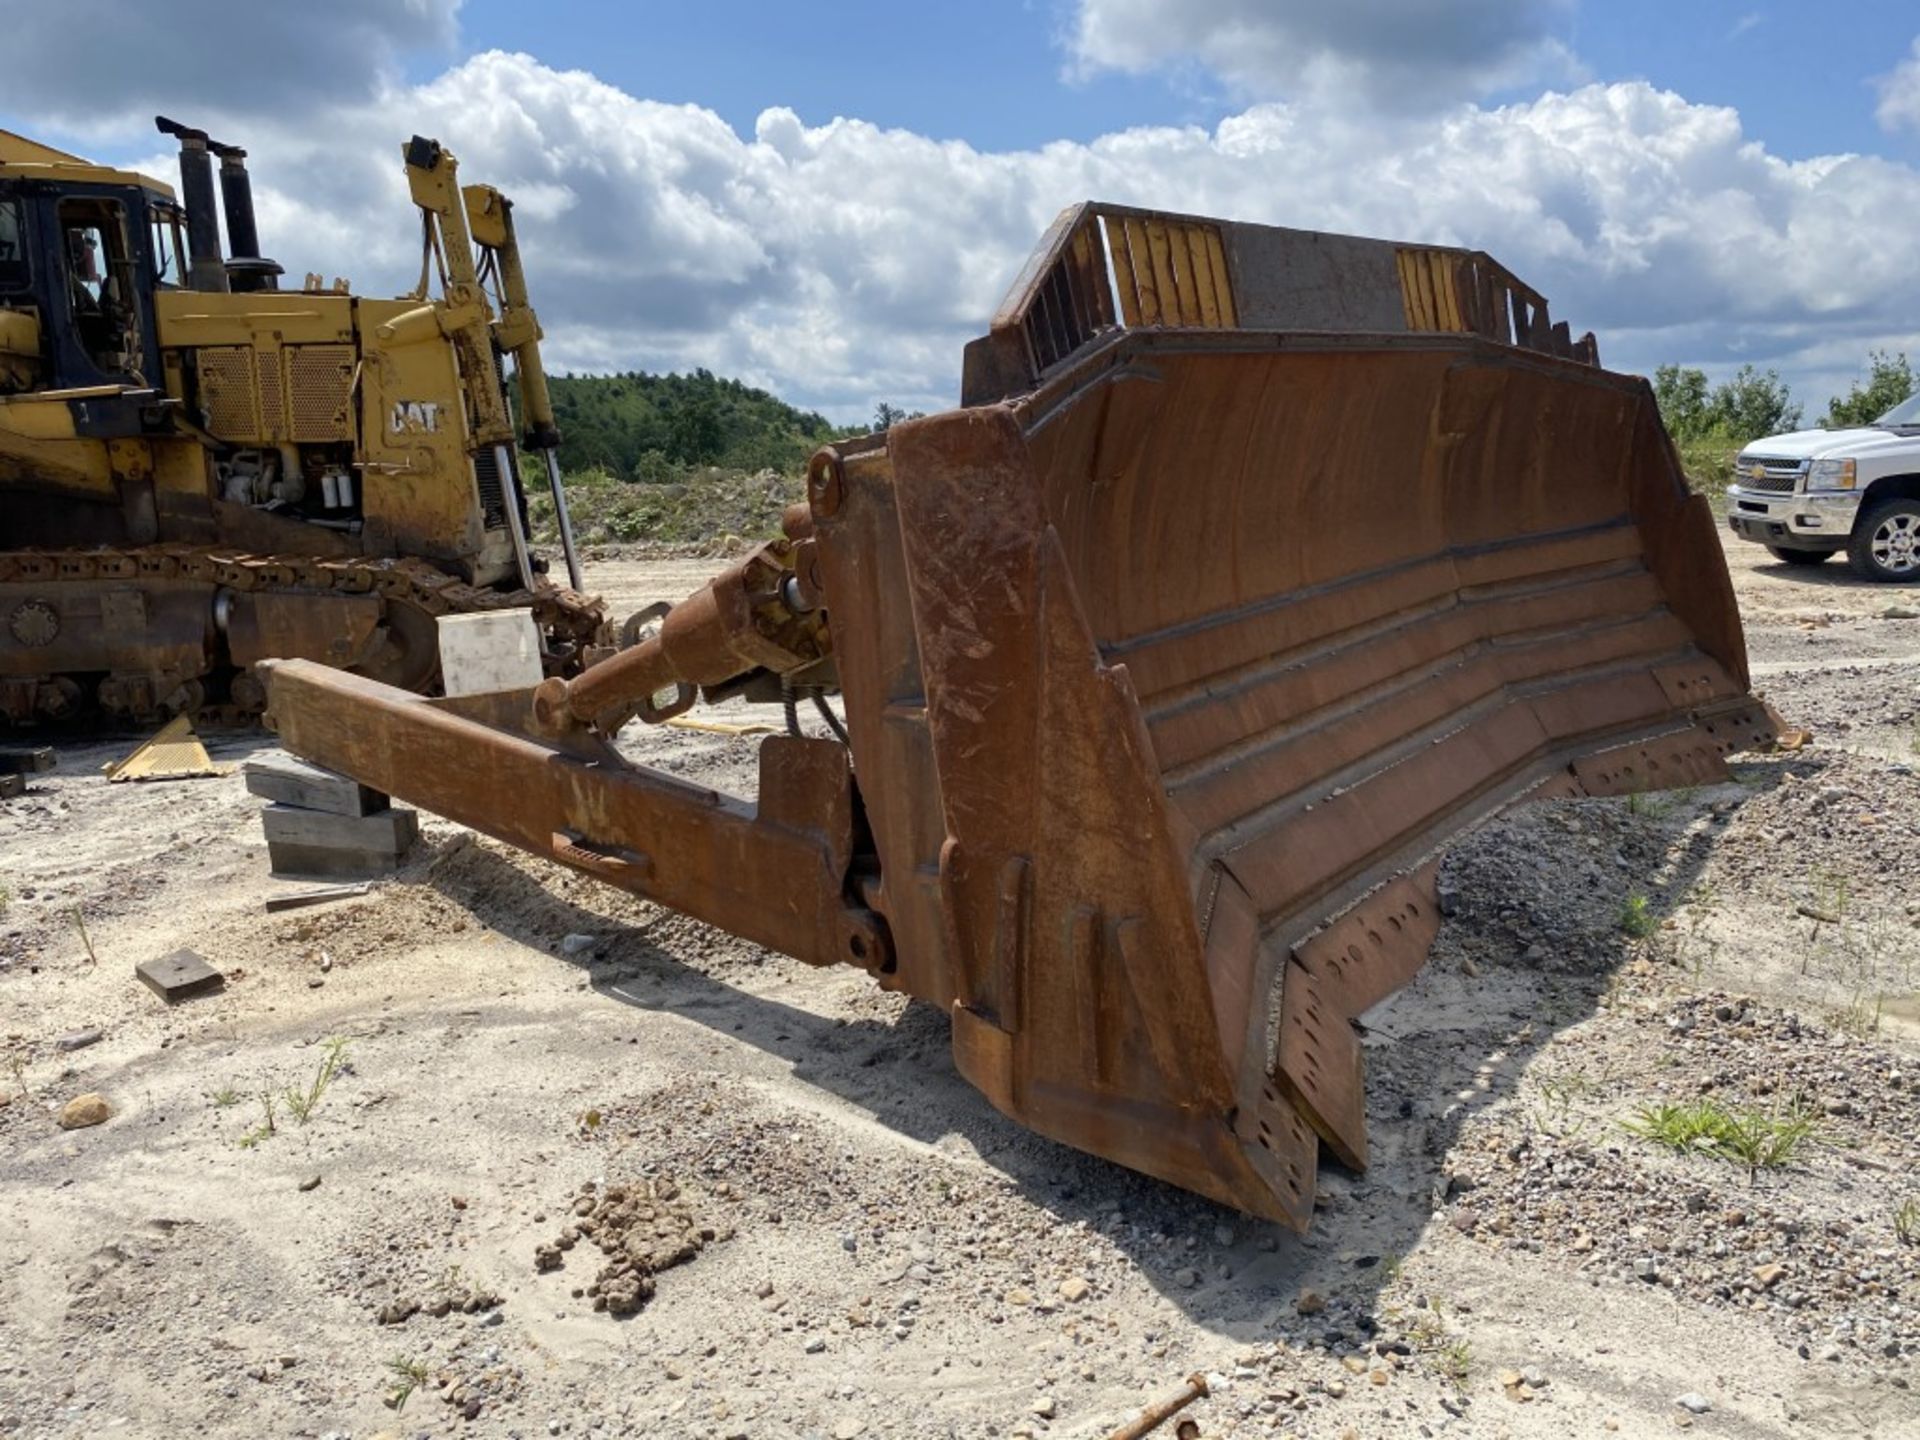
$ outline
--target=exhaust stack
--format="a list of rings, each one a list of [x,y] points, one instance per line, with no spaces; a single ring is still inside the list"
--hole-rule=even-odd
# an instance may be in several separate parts
[[[250,176],[246,164],[247,152],[242,148],[209,141],[208,148],[220,157],[220,185],[226,228],[231,255],[226,265],[232,291],[247,292],[278,289],[277,278],[284,272],[279,263],[261,256]]]
[[[205,132],[186,127],[163,116],[155,116],[156,129],[179,140],[182,201],[186,210],[189,247],[188,288],[196,291],[223,293],[231,288],[222,256],[215,202],[210,142]]]

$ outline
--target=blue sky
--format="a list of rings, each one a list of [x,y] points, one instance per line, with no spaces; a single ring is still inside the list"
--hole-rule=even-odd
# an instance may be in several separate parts
[[[460,16],[468,47],[524,50],[557,67],[586,69],[634,94],[710,107],[745,135],[767,105],[789,105],[811,124],[841,113],[989,149],[1025,148],[1148,124],[1214,124],[1238,108],[1222,85],[1198,74],[1065,78],[1073,7],[1053,0],[976,0],[960,5],[851,0],[806,5],[766,0],[622,4],[599,0],[549,0],[538,7],[510,0],[467,0]],[[1569,10],[1558,28],[1596,80],[1644,79],[1699,102],[1739,108],[1748,133],[1782,155],[1800,157],[1850,150],[1917,155],[1915,140],[1891,137],[1875,123],[1872,77],[1893,69],[1920,30],[1920,7],[1892,0],[1758,5],[1731,0],[1609,0]],[[439,67],[416,59],[412,67],[422,77]],[[1518,86],[1493,98],[1521,98],[1529,92]]]
[[[1876,348],[1920,348],[1920,8],[1878,1],[1840,6],[1633,0],[984,0],[964,6],[840,3],[335,0],[324,6],[209,0],[130,8],[119,0],[68,0],[15,11],[0,124],[166,176],[173,161],[150,125],[156,110],[200,123],[252,150],[268,247],[294,271],[347,275],[368,294],[405,288],[419,263],[396,151],[408,133],[433,133],[517,200],[533,289],[559,369],[713,368],[852,421],[883,399],[926,409],[953,403],[961,353],[1056,210],[1084,198],[1488,249],[1554,300],[1554,313],[1596,330],[1610,365],[1644,371],[1673,360],[1725,375],[1744,362],[1780,369],[1815,416]]]

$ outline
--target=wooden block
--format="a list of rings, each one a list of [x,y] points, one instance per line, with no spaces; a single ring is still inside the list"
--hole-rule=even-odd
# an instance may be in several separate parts
[[[390,852],[303,844],[283,841],[269,841],[268,847],[272,871],[277,876],[293,878],[364,879],[391,875],[397,869],[398,857]]]
[[[17,773],[0,774],[0,798],[11,798],[24,794],[26,789],[26,775]]]
[[[364,816],[387,809],[390,797],[341,774],[286,755],[251,758],[244,766],[245,782],[249,792],[277,803],[343,816]]]
[[[404,853],[417,836],[417,812],[408,807],[388,808],[369,815],[357,816],[329,813],[274,802],[262,812],[264,834],[269,841],[302,846],[366,851],[394,856]]]
[[[224,985],[224,976],[193,951],[182,948],[155,960],[142,962],[135,967],[137,977],[169,1003],[220,990]]]
[[[56,759],[53,749],[46,747],[0,749],[0,774],[21,774],[46,772],[55,769]]]

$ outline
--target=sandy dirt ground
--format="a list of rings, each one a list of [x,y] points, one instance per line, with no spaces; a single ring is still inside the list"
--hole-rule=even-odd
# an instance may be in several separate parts
[[[97,772],[126,738],[61,745],[59,769],[0,807],[0,1097],[0,1436],[1098,1437],[1197,1371],[1213,1391],[1188,1412],[1208,1437],[1920,1436],[1912,1360],[1920,1341],[1920,843],[1920,620],[1887,617],[1920,597],[1730,545],[1760,688],[1817,738],[1805,751],[1738,761],[1735,783],[1682,794],[1530,806],[1461,843],[1445,866],[1456,907],[1417,983],[1365,1018],[1374,1167],[1356,1176],[1327,1165],[1313,1232],[1299,1237],[1034,1137],[999,1117],[952,1070],[944,1017],[873,990],[859,972],[814,971],[427,817],[412,862],[362,900],[269,916],[264,899],[301,885],[269,878],[258,808],[238,778],[110,787]],[[1808,1134],[1783,1165],[1759,1169],[1662,1148],[1635,1132],[1650,1107],[1705,1098],[1805,1120]],[[643,759],[730,789],[751,787],[754,739],[658,730],[633,742]],[[602,1250],[637,1234],[673,1260],[634,1315],[595,1311]],[[590,576],[621,610],[686,593],[713,562],[607,559]],[[226,972],[225,992],[168,1008],[134,978],[134,965],[184,945]],[[113,1111],[99,1127],[61,1130],[60,1108],[93,1092]],[[272,745],[270,736],[210,735],[215,758],[232,764]]]

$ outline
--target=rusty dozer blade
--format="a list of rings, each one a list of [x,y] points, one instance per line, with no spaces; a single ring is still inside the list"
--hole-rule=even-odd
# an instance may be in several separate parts
[[[270,715],[290,749],[405,799],[816,964],[848,962],[951,1013],[957,1067],[1002,1111],[1042,1133],[1250,1212],[1307,1225],[1321,1146],[1350,1167],[1367,1162],[1362,1056],[1352,1021],[1416,973],[1437,930],[1433,864],[1446,843],[1510,803],[1532,796],[1615,793],[1722,778],[1726,754],[1770,738],[1777,722],[1749,693],[1742,631],[1707,502],[1689,492],[1645,381],[1601,370],[1591,335],[1574,340],[1540,297],[1483,254],[1085,205],[1063,214],[966,360],[964,407],[820,452],[786,531],[667,615],[658,632],[581,674],[527,691],[431,702],[303,661],[274,667]],[[839,685],[848,743],[781,735],[763,742],[757,804],[624,763],[609,738],[627,719],[665,720],[704,693],[779,696],[782,682]]]

